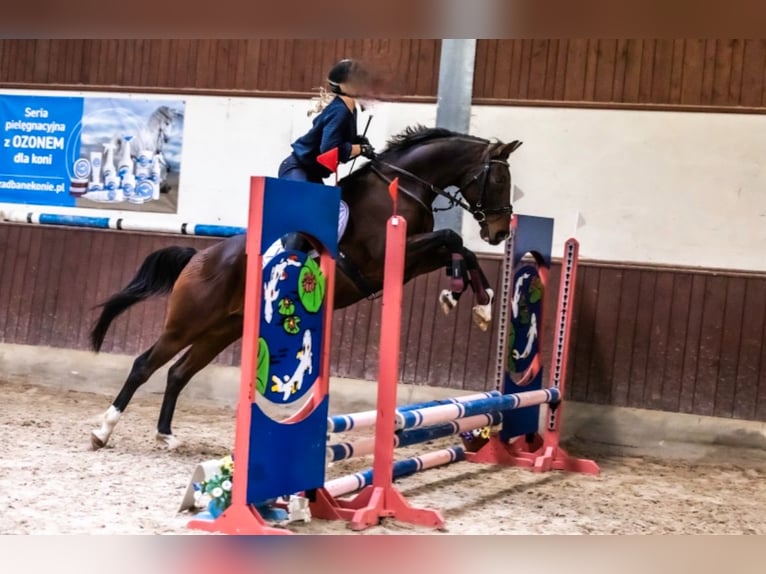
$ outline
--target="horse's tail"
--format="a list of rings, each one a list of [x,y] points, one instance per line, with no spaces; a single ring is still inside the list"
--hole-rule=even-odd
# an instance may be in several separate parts
[[[94,351],[99,352],[111,322],[118,316],[130,307],[152,296],[164,294],[170,292],[182,271],[197,251],[194,247],[171,246],[156,251],[148,255],[135,275],[126,287],[112,296],[100,305],[103,309],[90,334],[91,344]]]

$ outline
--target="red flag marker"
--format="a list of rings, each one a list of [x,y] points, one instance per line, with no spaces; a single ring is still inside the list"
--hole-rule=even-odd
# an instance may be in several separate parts
[[[339,162],[338,157],[338,148],[336,147],[322,154],[317,157],[317,162],[329,169],[335,173],[335,183],[337,186],[337,170]]]
[[[392,199],[394,205],[393,210],[394,216],[397,212],[397,208],[398,186],[398,177],[395,177],[389,185],[388,189]]]

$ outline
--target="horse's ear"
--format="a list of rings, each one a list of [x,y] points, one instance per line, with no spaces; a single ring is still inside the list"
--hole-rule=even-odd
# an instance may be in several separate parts
[[[524,143],[518,140],[513,141],[499,146],[493,155],[500,158],[507,159],[511,153],[517,149]]]

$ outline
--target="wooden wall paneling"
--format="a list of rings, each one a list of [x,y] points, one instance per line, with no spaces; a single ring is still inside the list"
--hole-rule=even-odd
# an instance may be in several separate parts
[[[452,320],[448,334],[451,338],[450,342],[445,342],[445,346],[451,350],[447,358],[447,380],[446,387],[463,389],[465,384],[465,369],[468,352],[468,347],[471,331],[475,328],[472,317],[472,308],[476,303],[472,289],[469,286],[455,309],[450,313],[455,317],[448,317]],[[439,310],[439,319],[443,320],[448,318]],[[435,327],[439,329],[438,322]]]
[[[679,412],[689,413],[694,412],[694,399],[696,382],[698,378],[698,371],[700,363],[701,341],[703,334],[703,308],[705,303],[706,279],[704,275],[692,275],[691,294],[689,300],[689,311],[684,349],[683,371],[678,396]]]
[[[39,345],[58,346],[54,333],[54,329],[56,321],[56,311],[62,287],[61,282],[61,276],[65,254],[63,237],[56,237],[55,230],[45,229],[46,233],[43,237],[43,249],[46,257],[45,266],[45,274],[42,279],[45,287],[45,298],[42,309],[42,322],[40,326],[40,332]]]
[[[0,226],[0,267],[3,271],[0,275],[0,342],[5,342],[6,336],[5,324],[8,311],[8,296],[10,292],[8,286],[8,282],[12,274],[7,271],[12,268],[15,257],[15,247],[10,236],[15,232],[15,228],[8,226]]]
[[[763,105],[764,87],[764,77],[766,62],[766,41],[759,39],[745,40],[743,59],[742,82],[742,93],[739,104],[745,106],[759,107]]]
[[[13,82],[13,76],[10,70],[11,52],[13,48],[13,40],[7,39],[0,39],[0,81],[5,82]]]
[[[15,238],[16,257],[12,267],[4,268],[3,277],[8,276],[8,282],[4,282],[2,293],[4,293],[3,298],[7,302],[4,332],[7,342],[17,342],[17,328],[21,319],[20,311],[23,294],[23,288],[26,274],[32,271],[28,268],[32,243],[33,229],[20,227],[19,232]]]
[[[505,70],[496,60],[497,48],[498,40],[485,40],[476,42],[476,54],[474,62],[473,87],[473,93],[474,97],[493,97],[494,92],[493,87],[496,78],[504,74]]]
[[[587,59],[588,40],[579,39],[570,39],[568,47],[568,56],[566,68],[566,79],[564,95],[564,100],[577,101],[582,100],[585,92],[585,74]]]
[[[577,338],[574,346],[570,347],[570,354],[575,355],[570,365],[572,375],[573,387],[572,398],[576,400],[588,400],[590,382],[589,377],[591,359],[595,343],[596,329],[596,313],[598,302],[598,285],[602,269],[596,267],[579,267],[576,288],[579,293],[578,311]]]
[[[692,311],[690,306],[692,287],[692,276],[687,273],[673,273],[671,300],[671,306],[668,318],[668,332],[659,402],[655,408],[676,411],[680,409],[680,391],[683,379],[683,369],[690,315]]]
[[[333,312],[332,327],[332,335],[330,353],[330,368],[333,373],[339,373],[339,367],[341,343],[344,322],[345,320],[345,310],[337,310]]]
[[[412,375],[412,382],[416,384],[429,384],[430,380],[446,382],[444,374],[446,361],[444,355],[450,351],[446,348],[447,342],[444,329],[436,329],[437,315],[442,312],[438,305],[437,297],[439,292],[445,285],[442,281],[442,272],[437,271],[417,279],[424,282],[424,297],[422,301],[423,311],[421,322],[421,330],[417,341],[418,353],[415,371]]]
[[[637,309],[637,318],[634,330],[633,351],[631,362],[631,372],[627,406],[640,408],[643,404],[645,390],[647,378],[647,371],[650,359],[650,345],[652,337],[652,309],[655,296],[656,275],[643,269],[640,273],[640,282],[638,298],[635,302]]]
[[[70,343],[68,339],[68,323],[81,320],[74,313],[84,296],[85,291],[77,289],[78,281],[72,272],[76,264],[77,254],[77,238],[72,234],[66,234],[58,240],[54,237],[54,244],[48,247],[51,251],[53,259],[50,268],[49,285],[55,285],[53,296],[48,295],[51,304],[50,311],[46,316],[48,323],[44,325],[45,332],[50,334],[48,345],[58,347],[68,347]]]
[[[511,50],[510,69],[508,70],[509,78],[509,85],[508,92],[510,98],[517,99],[521,98],[522,54],[522,45],[521,40],[505,40],[510,46]]]
[[[641,89],[642,61],[642,57],[644,49],[644,41],[639,39],[625,40],[624,51],[625,51],[624,60],[624,70],[622,82],[613,89],[615,101],[636,102],[640,101]]]
[[[707,45],[707,40],[688,39],[683,41],[684,45],[683,59],[678,73],[683,74],[678,103],[683,104],[695,104],[700,105],[709,104],[709,98],[705,96],[705,92],[709,93],[712,78],[711,69],[706,57]],[[705,85],[709,86],[706,91]]]
[[[731,74],[729,80],[727,105],[740,105],[742,93],[743,69],[745,42],[742,40],[734,40],[732,44],[731,59],[729,63]]]
[[[545,98],[545,91],[546,79],[550,73],[548,69],[548,60],[551,40],[530,40],[530,54],[528,70],[528,81],[527,98],[541,100]]]
[[[529,99],[530,73],[530,68],[532,48],[532,40],[520,40],[516,47],[520,52],[520,59],[518,71],[519,72],[518,97],[521,99]]]
[[[764,325],[766,325],[766,282],[760,279],[748,278],[745,283],[741,338],[739,344],[739,354],[736,369],[736,374],[732,415],[734,418],[753,419],[757,416],[757,403],[759,383],[766,387],[766,376],[761,375],[766,366],[761,359],[763,353]]]
[[[654,40],[654,50],[652,62],[652,72],[650,98],[649,102],[671,102],[670,97],[674,41],[669,39]]]
[[[669,82],[670,86],[668,100],[672,104],[680,104],[682,88],[686,78],[686,64],[685,59],[686,41],[682,39],[675,39],[672,44],[672,51],[669,76]]]
[[[358,378],[369,380],[378,380],[379,370],[380,340],[380,332],[382,316],[382,299],[378,298],[371,302],[369,306],[370,311],[365,333],[366,345],[359,345],[357,352],[361,359],[358,371]],[[401,370],[401,348],[400,350],[400,372]]]
[[[627,77],[628,53],[631,41],[627,39],[618,39],[615,43],[614,67],[613,72],[611,92],[611,101],[622,101],[626,91],[625,86]]]
[[[618,54],[618,40],[613,40],[604,39],[592,41],[596,44],[597,61],[594,67],[593,98],[594,101],[608,102],[615,100],[613,96]]]
[[[413,349],[413,342],[417,340],[416,336],[420,329],[418,319],[422,311],[421,298],[416,295],[420,292],[416,289],[423,284],[416,279],[405,284],[403,290],[402,322],[400,336],[400,352],[399,375],[401,381],[407,380],[409,372],[413,369],[417,356],[417,349]]]
[[[636,269],[626,269],[621,271],[621,287],[619,307],[617,311],[617,318],[614,355],[612,370],[613,382],[611,386],[611,403],[618,406],[627,406],[633,365],[633,354],[636,328],[638,321],[638,314],[639,308],[637,304],[639,298],[641,282],[641,271]]]
[[[563,41],[558,39],[548,41],[547,57],[545,65],[546,71],[543,80],[543,85],[540,99],[545,100],[556,100],[556,80],[558,76],[558,68],[559,64],[563,65],[566,61],[560,57],[560,47]]]
[[[21,296],[18,300],[16,327],[14,335],[15,340],[24,343],[39,344],[42,338],[43,324],[46,311],[46,291],[50,282],[55,278],[50,268],[51,259],[50,254],[50,234],[28,233],[25,239],[28,243],[28,248],[24,254],[23,267],[13,272],[21,274],[18,284],[21,291]]]
[[[587,396],[589,401],[602,404],[606,404],[611,402],[614,383],[614,362],[615,358],[621,294],[622,290],[622,272],[618,270],[602,269],[599,274],[599,280],[595,290],[596,298],[592,350],[586,378],[587,382]]]
[[[648,356],[643,396],[641,403],[644,407],[655,408],[661,408],[663,396],[663,385],[667,360],[669,332],[671,328],[670,321],[673,303],[674,277],[673,273],[661,271],[655,274],[655,290],[652,304],[645,311],[651,315],[651,324],[650,337],[648,343]]]
[[[716,61],[715,63],[717,41],[713,39],[704,40],[704,53],[702,57],[704,64],[703,69],[700,102],[704,105],[712,105],[713,95],[713,89]]]
[[[693,412],[704,415],[713,416],[715,412],[715,400],[720,369],[722,345],[722,336],[726,298],[726,278],[717,276],[706,276],[705,281],[705,299],[702,308],[702,322],[697,374],[694,389],[694,395]]]
[[[134,235],[126,239],[123,254],[123,267],[125,272],[122,281],[115,287],[114,291],[120,290],[127,284],[137,271],[145,258],[150,252],[147,248],[147,243],[146,239],[138,235]],[[137,355],[141,352],[139,344],[141,333],[145,329],[144,316],[146,304],[140,303],[129,309],[123,318],[124,340],[123,348],[126,353],[133,355]],[[162,298],[167,300],[167,296]]]
[[[354,327],[357,313],[363,305],[368,304],[365,302],[344,309],[343,315],[344,319],[343,324],[340,330],[338,339],[340,350],[338,357],[338,376],[352,376]]]
[[[581,99],[588,101],[595,101],[595,89],[597,81],[597,68],[600,55],[599,44],[599,39],[588,39],[586,47],[583,87],[583,94]]]
[[[503,311],[499,306],[501,261],[497,259],[481,261],[482,268],[495,294],[495,300],[493,304],[492,322],[487,332],[483,332],[471,322],[471,327],[467,334],[467,345],[465,353],[462,388],[466,390],[478,391],[491,390],[495,388],[493,379],[495,363],[495,351],[497,343],[497,331]],[[472,307],[476,302],[472,291],[464,296],[466,306]],[[471,299],[467,299],[470,294]]]
[[[729,417],[733,416],[737,379],[737,366],[740,360],[741,338],[742,334],[744,306],[746,291],[746,280],[741,277],[729,277],[726,282],[725,304],[720,347],[720,360],[718,376],[716,380],[714,411],[714,416]]]
[[[641,49],[639,70],[638,87],[638,95],[637,102],[642,103],[651,103],[652,99],[652,83],[654,72],[654,54],[656,43],[654,40],[643,40],[641,44]]]

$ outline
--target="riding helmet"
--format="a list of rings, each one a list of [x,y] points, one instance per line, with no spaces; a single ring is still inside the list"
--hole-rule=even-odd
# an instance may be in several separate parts
[[[355,83],[361,85],[366,84],[369,80],[369,73],[359,61],[351,59],[343,59],[338,62],[330,69],[327,79],[331,92],[343,95],[340,84],[346,84]]]

